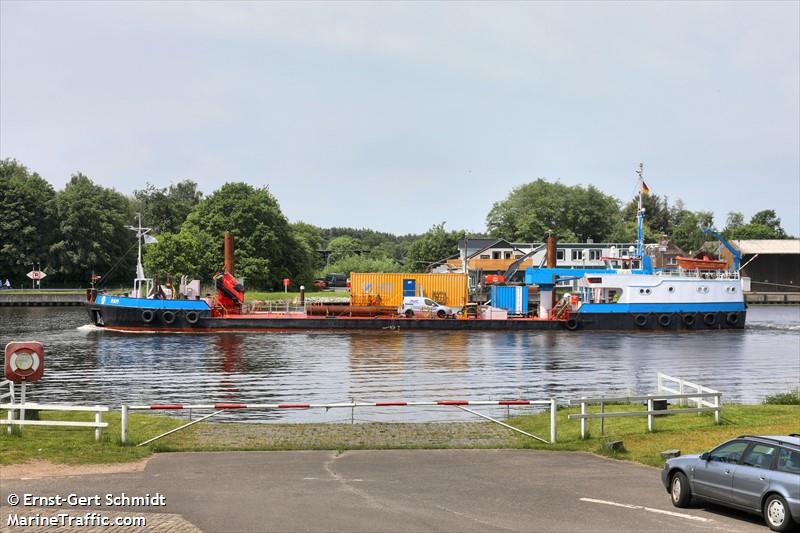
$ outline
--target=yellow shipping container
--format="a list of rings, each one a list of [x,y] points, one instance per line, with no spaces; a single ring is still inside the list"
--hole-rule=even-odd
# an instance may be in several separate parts
[[[389,273],[358,273],[354,272],[350,274],[351,290],[351,305],[370,305],[401,306],[405,290],[409,296],[422,296],[429,298],[443,305],[454,307],[463,307],[468,301],[468,283],[466,274]]]

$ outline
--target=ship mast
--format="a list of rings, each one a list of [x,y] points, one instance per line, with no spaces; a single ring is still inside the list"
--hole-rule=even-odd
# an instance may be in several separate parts
[[[639,177],[639,189],[637,215],[637,246],[636,253],[639,258],[643,258],[644,254],[644,243],[643,226],[645,213],[645,209],[643,208],[642,201],[644,183],[643,174],[643,163],[640,163],[638,170],[636,172]]]
[[[138,227],[130,226],[126,227],[136,232],[138,244],[138,255],[136,271],[136,277],[134,281],[134,297],[141,298],[146,298],[150,291],[152,279],[146,278],[142,261],[142,245],[146,235],[153,229],[151,228],[143,228],[141,222],[141,213],[137,213]]]

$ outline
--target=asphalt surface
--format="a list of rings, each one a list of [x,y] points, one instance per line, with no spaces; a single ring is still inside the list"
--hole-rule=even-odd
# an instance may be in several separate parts
[[[8,513],[31,514],[43,507],[8,506],[8,495],[65,496],[71,493],[89,497],[108,494],[137,496],[163,494],[166,506],[112,507],[92,504],[66,511],[78,514],[90,510],[124,512],[154,517],[149,525],[157,525],[157,513],[179,517],[208,532],[252,531],[411,531],[682,532],[702,531],[769,532],[759,518],[718,507],[673,508],[661,484],[658,469],[579,453],[514,450],[396,450],[390,451],[300,452],[169,453],[156,455],[142,472],[33,479],[3,480],[0,529],[7,525]],[[63,513],[68,506],[49,506]]]

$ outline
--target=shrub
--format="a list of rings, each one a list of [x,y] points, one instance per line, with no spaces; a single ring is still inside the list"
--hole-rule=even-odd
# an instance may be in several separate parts
[[[797,390],[767,396],[764,401],[765,404],[780,405],[800,405],[800,389],[795,389]]]

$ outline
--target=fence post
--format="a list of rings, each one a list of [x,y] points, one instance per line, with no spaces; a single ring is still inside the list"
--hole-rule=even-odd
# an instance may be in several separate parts
[[[647,417],[648,427],[648,432],[654,432],[654,415],[652,414],[653,408],[653,399],[648,397],[647,403],[647,407],[648,413]]]
[[[550,398],[550,440],[551,444],[555,444],[557,440],[557,406],[555,398]]]
[[[102,423],[102,412],[98,410],[98,411],[95,412],[95,422],[99,426],[95,428],[95,441],[101,441],[102,429],[99,425]]]
[[[703,398],[698,396],[696,399],[697,401],[697,408],[702,408],[703,406]],[[696,386],[698,387],[695,387],[698,394],[702,393],[703,391],[700,386]],[[697,414],[698,416],[702,416],[702,412],[698,412]]]
[[[121,441],[123,444],[127,442],[128,430],[128,405],[122,405],[121,412]]]
[[[714,404],[715,410],[714,412],[715,424],[720,424],[720,409],[721,411],[720,402],[720,396],[721,395],[717,394],[714,397]]]
[[[679,394],[683,395],[684,393],[685,395],[684,383],[682,379],[679,382]],[[681,397],[679,401],[679,406],[682,407],[685,405],[685,398]]]
[[[587,422],[586,418],[581,417],[581,438],[582,440],[586,439]],[[580,405],[581,405],[581,414],[584,415],[586,414],[586,403],[582,401]]]
[[[7,426],[7,432],[8,434],[12,434],[13,430],[13,424],[11,423],[14,419],[14,411],[10,409],[7,413],[7,419],[9,423]]]

